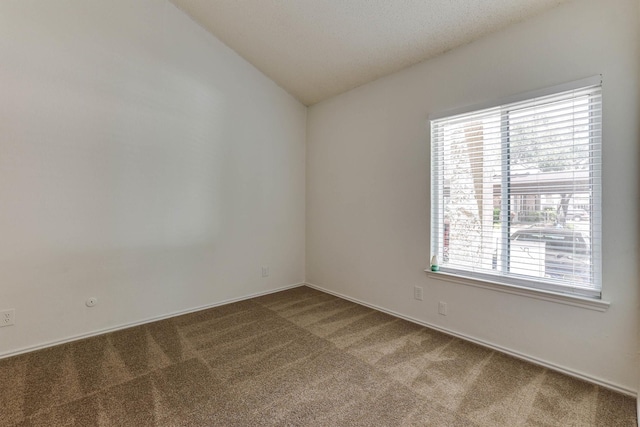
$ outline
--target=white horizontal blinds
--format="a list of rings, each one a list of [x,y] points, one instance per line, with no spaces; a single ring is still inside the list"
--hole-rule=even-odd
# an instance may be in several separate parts
[[[600,274],[601,218],[600,212],[601,130],[601,103],[600,84],[598,84],[485,109],[432,120],[432,250],[439,255],[443,269],[467,275],[501,280],[510,283],[593,297],[600,297]]]

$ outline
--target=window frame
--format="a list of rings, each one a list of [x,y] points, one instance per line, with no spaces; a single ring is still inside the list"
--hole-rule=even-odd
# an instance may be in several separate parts
[[[602,159],[602,120],[598,127],[600,135],[593,137],[593,127],[590,126],[589,149],[597,148],[599,153],[597,161],[600,167],[593,168],[593,157],[589,161],[589,181],[592,188],[593,207],[590,238],[597,234],[598,239],[591,239],[591,263],[592,287],[576,287],[546,278],[542,280],[532,276],[522,276],[512,273],[498,272],[494,274],[487,271],[477,271],[470,269],[440,266],[440,273],[467,279],[474,279],[486,283],[523,289],[528,293],[537,291],[581,299],[602,300],[602,246],[601,242],[602,220],[602,206],[601,191],[602,175],[601,171]],[[511,104],[528,101],[564,92],[590,87],[600,86],[600,101],[602,97],[602,75],[591,77],[539,90],[515,95],[495,101],[429,115],[429,130],[431,150],[431,201],[430,216],[431,228],[430,247],[432,255],[441,253],[440,242],[447,238],[444,229],[444,212],[440,212],[442,205],[439,196],[444,193],[441,166],[435,151],[436,144],[433,140],[435,121],[454,116],[476,112],[483,112],[493,109],[500,113],[502,127],[510,112],[503,108]],[[510,211],[509,185],[501,185],[501,216]],[[501,240],[510,244],[510,227],[502,227]],[[508,162],[501,161],[502,173],[509,180],[510,172]],[[508,265],[509,249],[501,251],[502,265]],[[503,132],[501,146],[502,150],[510,148],[508,138],[503,134],[508,132]],[[598,117],[602,119],[603,113],[601,108]]]

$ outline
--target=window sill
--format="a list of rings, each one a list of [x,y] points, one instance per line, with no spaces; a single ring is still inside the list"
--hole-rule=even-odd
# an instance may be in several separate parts
[[[602,312],[606,311],[610,307],[610,302],[548,291],[523,287],[514,285],[509,285],[480,279],[474,278],[470,278],[455,274],[440,271],[436,272],[426,269],[425,271],[430,277],[449,282],[486,289],[533,298]]]

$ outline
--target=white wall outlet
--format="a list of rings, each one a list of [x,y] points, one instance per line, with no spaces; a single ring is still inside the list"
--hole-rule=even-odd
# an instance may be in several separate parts
[[[96,297],[91,297],[87,299],[85,303],[87,307],[93,307],[97,304],[98,300]]]
[[[4,310],[0,311],[0,327],[11,326],[15,324],[15,309],[6,309],[8,310]]]
[[[415,286],[414,289],[414,299],[422,301],[423,299],[423,288],[418,286]]]
[[[438,311],[440,315],[442,315],[446,316],[447,314],[447,304],[444,302],[439,302],[438,307]]]
[[[269,275],[269,267],[267,266],[263,266],[261,272],[262,270],[262,277],[268,277]]]

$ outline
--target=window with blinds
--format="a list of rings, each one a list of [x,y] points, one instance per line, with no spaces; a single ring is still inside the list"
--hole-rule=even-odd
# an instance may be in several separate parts
[[[495,106],[463,112],[431,117],[432,251],[439,259],[440,271],[504,284],[529,287],[593,298],[600,298],[601,284],[601,81],[598,77],[518,97]]]

